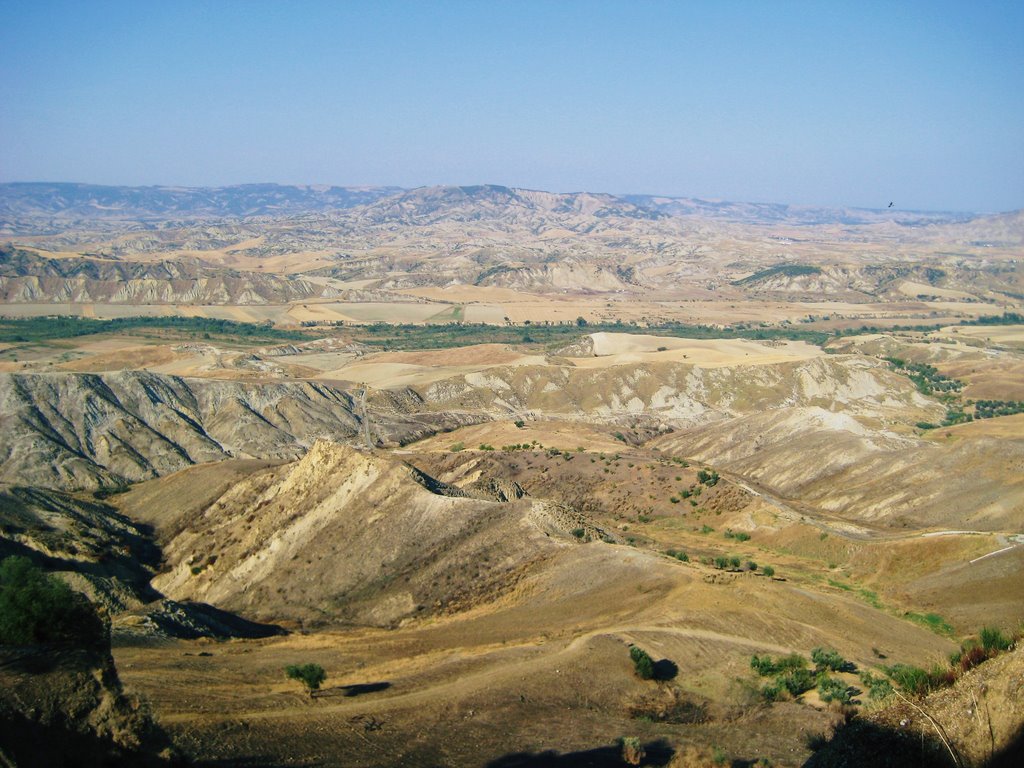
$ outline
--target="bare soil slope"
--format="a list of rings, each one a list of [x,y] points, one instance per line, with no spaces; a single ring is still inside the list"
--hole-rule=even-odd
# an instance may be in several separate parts
[[[965,527],[984,530],[1018,530],[1024,519],[1024,435],[972,434],[972,424],[956,439],[923,440],[910,434],[869,427],[849,415],[816,408],[783,408],[683,430],[658,440],[657,447],[672,454],[696,458],[753,481],[776,495],[810,504],[826,512],[840,514],[851,520],[893,526],[932,526]]]
[[[531,498],[507,501],[468,497],[467,492],[445,486],[403,463],[378,454],[320,441],[299,462],[263,471],[231,487],[206,509],[174,524],[181,530],[164,548],[171,569],[154,580],[154,586],[175,599],[201,600],[251,617],[304,623],[347,622],[389,624],[419,613],[454,610],[513,586],[525,567],[560,547],[573,546],[577,540],[568,533],[582,522],[572,512]]]

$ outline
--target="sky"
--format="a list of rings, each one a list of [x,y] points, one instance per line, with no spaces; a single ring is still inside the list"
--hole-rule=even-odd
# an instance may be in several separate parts
[[[991,212],[1024,208],[1024,3],[971,1],[685,2],[516,1],[426,2],[210,1],[0,0],[0,181],[84,181],[97,184],[211,186],[252,183],[419,186],[490,183],[544,190],[661,194],[724,200],[838,206]]]

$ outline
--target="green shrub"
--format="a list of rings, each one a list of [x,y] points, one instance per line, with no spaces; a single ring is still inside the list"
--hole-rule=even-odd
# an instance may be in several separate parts
[[[836,650],[817,647],[812,650],[811,657],[812,662],[816,665],[816,670],[820,672],[825,670],[841,672],[852,672],[856,669],[854,665],[843,658]]]
[[[638,677],[644,680],[649,680],[654,678],[655,670],[653,660],[646,651],[636,646],[631,646],[630,651],[630,656],[634,664],[634,670]]]
[[[714,559],[714,563],[715,567],[721,570],[727,569],[729,565],[729,559],[724,556],[716,556]]]
[[[980,632],[980,639],[982,647],[989,655],[1004,651],[1009,650],[1013,643],[1011,639],[1005,635],[997,628],[985,627]]]
[[[777,670],[773,661],[770,656],[761,657],[755,654],[751,658],[750,663],[751,669],[761,676],[765,677],[773,675]]]
[[[860,681],[868,690],[869,697],[874,700],[882,700],[892,695],[893,689],[889,680],[883,677],[878,677],[867,671],[862,671],[859,676]]]
[[[300,681],[306,688],[311,697],[326,679],[326,673],[321,665],[313,663],[308,663],[299,665],[289,665],[284,669],[288,678]]]
[[[717,472],[712,470],[702,469],[697,472],[697,478],[700,483],[708,487],[713,487],[719,480],[719,476]]]
[[[885,668],[885,671],[892,681],[904,691],[916,695],[925,695],[931,688],[929,676],[924,669],[910,665],[896,664]]]
[[[765,677],[795,670],[805,669],[807,665],[807,659],[799,654],[793,653],[775,660],[768,656],[760,657],[755,654],[751,658],[750,667],[761,676]]]
[[[775,575],[775,570],[771,565],[762,567],[762,572],[765,576],[770,578]]]
[[[823,676],[818,683],[818,690],[821,700],[827,703],[835,701],[844,704],[849,704],[852,700],[850,687],[840,680],[836,680],[827,676]]]
[[[930,670],[910,665],[896,664],[891,666],[882,668],[892,681],[905,692],[921,696],[937,689],[951,685],[957,680],[958,671],[955,667],[933,664]]]
[[[808,669],[792,669],[777,679],[782,685],[791,695],[795,697],[815,687],[815,677]]]
[[[571,531],[571,533],[574,537],[582,539],[585,534],[585,528],[576,528]]]
[[[26,557],[12,556],[0,562],[0,645],[25,645],[55,643],[70,643],[90,645],[103,641],[106,636],[106,627],[89,602],[80,594],[73,591],[65,583],[36,567]]]
[[[760,690],[760,694],[763,699],[768,702],[778,701],[782,696],[782,687],[780,683],[776,682],[772,682],[764,685]]]

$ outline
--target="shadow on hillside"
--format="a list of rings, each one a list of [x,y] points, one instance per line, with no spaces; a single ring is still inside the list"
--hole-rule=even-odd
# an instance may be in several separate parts
[[[390,688],[392,684],[386,681],[358,684],[353,684],[324,689],[317,693],[317,698],[340,697],[354,697],[362,695],[381,691]]]
[[[485,768],[621,768],[628,765],[622,760],[622,749],[620,745],[614,744],[587,750],[560,754],[552,750],[541,752],[528,752],[508,754],[487,763]],[[646,755],[640,766],[666,766],[675,752],[664,740],[647,743],[643,747]]]
[[[831,739],[820,744],[813,755],[805,762],[803,768],[908,768],[957,768],[957,764],[941,741],[933,735],[882,727],[876,724],[859,720],[854,720],[837,730]]]
[[[289,758],[286,764],[279,759],[254,756],[248,757],[243,757],[202,760],[188,764],[194,768],[282,768],[285,764],[290,768],[320,768],[328,764],[320,760],[304,760]]]
[[[175,604],[186,612],[191,620],[202,627],[214,636],[257,639],[287,634],[286,630],[280,626],[252,621],[235,614],[201,602],[186,601]],[[169,625],[168,630],[177,629],[177,636],[189,639],[183,630]],[[157,615],[151,616],[159,624],[161,618]],[[195,635],[202,636],[202,632]]]
[[[922,736],[916,732],[907,732],[862,721],[854,720],[836,732],[832,739],[824,743],[805,763],[803,768],[900,768],[907,766],[918,768],[954,768],[957,764],[944,744],[933,734]],[[1024,726],[1021,726],[1009,744],[984,763],[984,768],[1017,768],[1024,765]]]
[[[995,755],[991,761],[987,764],[986,768],[1015,768],[1024,765],[1024,725],[1021,725],[1016,734],[1011,741],[1005,748]]]
[[[653,664],[654,675],[653,679],[660,681],[667,681],[675,679],[678,674],[678,665],[674,662],[668,659],[661,659]]]

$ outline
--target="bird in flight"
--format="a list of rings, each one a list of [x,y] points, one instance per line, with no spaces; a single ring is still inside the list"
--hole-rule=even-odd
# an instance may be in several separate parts
[[[889,208],[893,207],[894,204],[891,200],[887,208]]]

